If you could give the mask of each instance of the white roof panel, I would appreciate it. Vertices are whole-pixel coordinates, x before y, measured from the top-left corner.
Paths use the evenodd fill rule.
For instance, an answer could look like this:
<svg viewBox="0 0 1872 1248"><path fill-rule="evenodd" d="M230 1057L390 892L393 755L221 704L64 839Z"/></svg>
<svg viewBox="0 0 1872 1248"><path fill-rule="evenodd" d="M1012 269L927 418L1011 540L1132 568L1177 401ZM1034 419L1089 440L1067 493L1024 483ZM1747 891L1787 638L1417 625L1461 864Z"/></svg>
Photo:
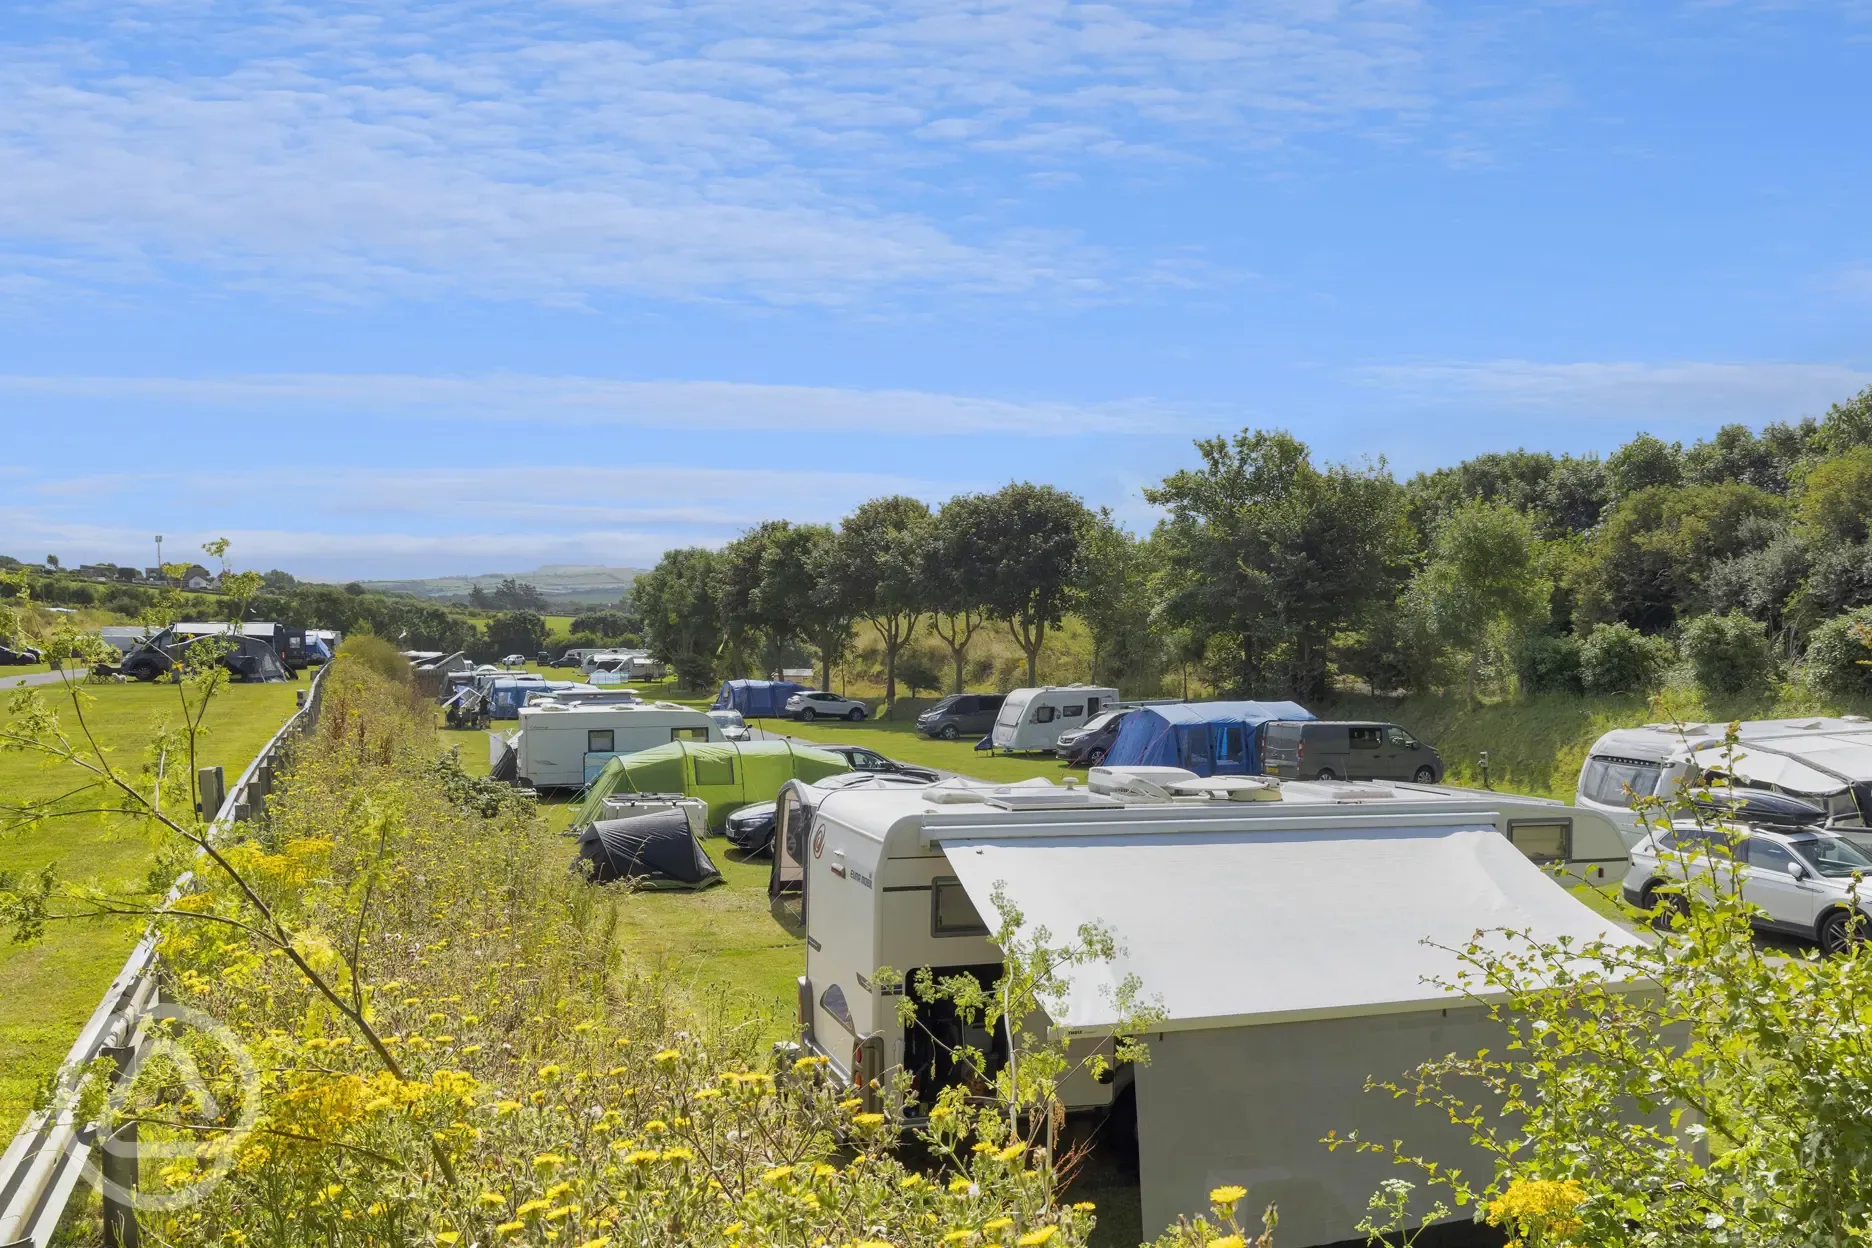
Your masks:
<svg viewBox="0 0 1872 1248"><path fill-rule="evenodd" d="M1635 942L1637 938L1576 900L1485 823L1448 826L1183 834L970 837L961 828L941 836L947 858L979 911L994 924L993 893L1003 886L1030 931L1043 925L1058 944L1089 922L1111 929L1122 951L1114 962L1078 968L1060 1026L1098 1030L1116 1022L1112 992L1126 976L1137 975L1144 998L1159 1001L1174 1029L1388 1013L1450 1001L1435 981L1454 982L1462 969L1454 953L1482 929L1530 930L1539 937Z"/></svg>
<svg viewBox="0 0 1872 1248"><path fill-rule="evenodd" d="M1830 794L1844 787L1841 780L1790 756L1738 744L1731 759L1727 746L1698 751L1694 761L1703 768L1732 773L1742 780L1773 786L1793 793L1810 794ZM1804 748L1800 751L1807 755L1811 750Z"/></svg>

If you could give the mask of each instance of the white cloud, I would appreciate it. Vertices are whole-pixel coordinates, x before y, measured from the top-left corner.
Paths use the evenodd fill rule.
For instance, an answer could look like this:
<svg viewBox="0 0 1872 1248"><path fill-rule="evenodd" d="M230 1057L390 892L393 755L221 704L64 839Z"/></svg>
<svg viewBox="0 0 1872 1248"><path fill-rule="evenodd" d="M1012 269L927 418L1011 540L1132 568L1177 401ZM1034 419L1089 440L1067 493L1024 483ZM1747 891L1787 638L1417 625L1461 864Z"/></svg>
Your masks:
<svg viewBox="0 0 1872 1248"><path fill-rule="evenodd" d="M0 394L49 399L90 399L291 412L359 412L412 419L462 419L547 421L571 425L932 435L1018 434L1061 436L1176 429L1195 419L1186 410L1145 400L1095 404L1005 400L914 391L687 381L635 382L601 378L505 374L462 377L397 374L322 374L260 375L213 378L0 375Z"/></svg>
<svg viewBox="0 0 1872 1248"><path fill-rule="evenodd" d="M1222 147L1271 149L1313 130L1381 130L1392 137L1461 102L1437 99L1432 50L1476 42L1439 40L1439 16L1411 0L1272 0L1220 7L1147 0L1125 6L1063 0L768 0L495 2L360 0L310 8L280 0L233 6L96 1L40 9L37 42L15 35L0 51L0 239L72 283L141 283L183 266L237 285L343 299L456 293L574 303L598 291L838 303L881 288L1080 292L1109 278L1110 261L1071 240L996 217L933 218L960 159L1015 163L1014 185L1084 160L1184 159ZM30 293L43 273L0 274L0 282Z"/></svg>
<svg viewBox="0 0 1872 1248"><path fill-rule="evenodd" d="M1836 364L1773 362L1679 362L1656 364L1632 362L1541 363L1516 359L1472 362L1430 362L1366 367L1355 376L1366 385L1392 391L1422 406L1456 406L1581 419L1647 420L1694 423L1700 431L1725 421L1761 422L1823 413L1828 406L1872 384L1872 372Z"/></svg>

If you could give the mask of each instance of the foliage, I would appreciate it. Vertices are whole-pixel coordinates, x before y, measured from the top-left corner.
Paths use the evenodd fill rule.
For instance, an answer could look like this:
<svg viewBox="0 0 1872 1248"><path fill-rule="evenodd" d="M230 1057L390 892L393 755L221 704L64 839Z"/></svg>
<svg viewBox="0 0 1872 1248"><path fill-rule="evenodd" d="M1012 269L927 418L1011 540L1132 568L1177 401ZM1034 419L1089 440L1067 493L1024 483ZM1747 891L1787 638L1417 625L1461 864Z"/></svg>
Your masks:
<svg viewBox="0 0 1872 1248"><path fill-rule="evenodd" d="M1672 658L1667 639L1647 637L1623 622L1600 625L1587 634L1580 647L1580 678L1586 691L1592 693L1630 693L1646 691L1658 681Z"/></svg>
<svg viewBox="0 0 1872 1248"><path fill-rule="evenodd" d="M954 671L953 692L963 692L969 647L986 620L996 572L983 540L996 520L989 495L963 495L946 502L936 515L925 550L922 577L931 614L931 630L949 652Z"/></svg>
<svg viewBox="0 0 1872 1248"><path fill-rule="evenodd" d="M897 674L914 698L925 690L933 692L941 688L944 676L943 666L939 656L926 647L911 647L900 655L897 666Z"/></svg>
<svg viewBox="0 0 1872 1248"><path fill-rule="evenodd" d="M1578 694L1584 692L1582 669L1582 644L1577 636L1570 634L1556 635L1544 632L1531 632L1522 638L1516 652L1516 672L1521 692L1531 694Z"/></svg>
<svg viewBox="0 0 1872 1248"><path fill-rule="evenodd" d="M899 655L916 636L926 610L928 594L922 578L931 523L928 505L907 496L891 496L867 501L841 523L836 544L836 582L842 600L875 631L883 654L886 713L896 700L896 669Z"/></svg>
<svg viewBox="0 0 1872 1248"><path fill-rule="evenodd" d="M1426 1063L1397 1084L1378 1085L1466 1128L1492 1162L1492 1174L1472 1175L1413 1153L1404 1142L1332 1138L1330 1145L1392 1154L1457 1208L1473 1208L1527 1245L1801 1248L1858 1242L1872 1232L1872 1086L1863 1079L1864 1015L1872 995L1872 951L1857 943L1843 956L1767 954L1757 943L1731 852L1736 831L1706 817L1684 792L1672 808L1649 802L1647 817L1697 824L1696 848L1666 853L1668 879L1648 917L1658 929L1654 940L1548 941L1523 932L1481 932L1456 952L1465 970L1453 984L1503 1029L1503 1046ZM1390 1243L1427 1210L1405 1211L1395 1183L1374 1197L1374 1228Z"/></svg>
<svg viewBox="0 0 1872 1248"><path fill-rule="evenodd" d="M1732 483L1678 487L1653 486L1624 497L1608 514L1592 542L1592 562L1582 575L1579 612L1586 621L1622 621L1646 632L1659 632L1699 605L1705 574L1716 563L1767 544L1783 514L1783 501L1752 486Z"/></svg>
<svg viewBox="0 0 1872 1248"><path fill-rule="evenodd" d="M568 630L572 634L588 634L600 639L600 644L633 644L629 639L637 635L640 625L638 618L629 611L614 608L584 611L570 620Z"/></svg>
<svg viewBox="0 0 1872 1248"><path fill-rule="evenodd" d="M1501 502L1531 517L1543 538L1588 532L1595 526L1610 500L1610 485L1605 465L1595 457L1555 456L1549 453L1520 450L1480 454L1459 464L1414 477L1408 485L1412 521L1421 532L1434 532L1449 513L1468 501Z"/></svg>
<svg viewBox="0 0 1872 1248"><path fill-rule="evenodd" d="M688 688L700 688L708 684L722 640L716 571L720 556L706 548L690 547L666 552L654 568L635 579L631 591L633 607L644 622L645 639L654 656L668 664Z"/></svg>
<svg viewBox="0 0 1872 1248"><path fill-rule="evenodd" d="M1868 521L1872 519L1872 446L1860 445L1818 464L1808 473L1794 511L1800 523L1825 539L1848 544L1864 543L1868 537Z"/></svg>
<svg viewBox="0 0 1872 1248"><path fill-rule="evenodd" d="M1182 1218L1151 1244L1149 1248L1272 1248L1278 1219L1275 1207L1270 1204L1262 1214L1262 1230L1253 1236L1238 1214L1238 1207L1247 1195L1246 1189L1238 1185L1225 1185L1210 1192L1212 1222L1208 1217Z"/></svg>
<svg viewBox="0 0 1872 1248"><path fill-rule="evenodd" d="M533 611L517 610L494 614L487 620L484 646L479 647L490 660L512 654L520 654L530 659L546 646L548 631L544 619Z"/></svg>
<svg viewBox="0 0 1872 1248"><path fill-rule="evenodd" d="M1679 444L1665 442L1647 433L1640 433L1610 456L1606 464L1608 482L1615 498L1621 500L1649 489L1678 486L1683 476L1682 449Z"/></svg>
<svg viewBox="0 0 1872 1248"><path fill-rule="evenodd" d="M1156 685L1162 669L1162 644L1154 630L1152 616L1153 581L1149 543L1136 538L1115 521L1108 507L1089 516L1082 538L1080 556L1076 570L1072 611L1085 625L1092 641L1091 680L1131 690Z"/></svg>
<svg viewBox="0 0 1872 1248"><path fill-rule="evenodd" d="M1540 576L1533 554L1535 538L1531 521L1506 503L1478 500L1462 504L1449 513L1433 537L1428 561L1413 581L1410 592L1436 635L1446 644L1469 651L1469 694L1475 696L1476 675L1484 646L1497 634L1515 635L1546 611L1548 587Z"/></svg>
<svg viewBox="0 0 1872 1248"><path fill-rule="evenodd" d="M1680 652L1689 663L1698 686L1712 693L1734 693L1762 686L1774 677L1775 657L1765 626L1738 611L1723 615L1708 614L1692 618L1683 628L1679 640Z"/></svg>
<svg viewBox="0 0 1872 1248"><path fill-rule="evenodd" d="M542 614L550 609L548 599L536 586L513 577L506 577L500 581L494 590L490 591L477 584L470 586L469 603L474 608L501 611L528 611Z"/></svg>
<svg viewBox="0 0 1872 1248"><path fill-rule="evenodd" d="M984 601L988 614L1004 623L1026 659L1026 683L1037 684L1038 660L1049 631L1060 626L1069 607L1087 513L1079 498L1050 486L1015 482L969 506L978 521L971 553L987 576Z"/></svg>
<svg viewBox="0 0 1872 1248"><path fill-rule="evenodd" d="M393 643L363 632L346 636L339 645L338 654L348 656L388 680L408 684L411 679L411 664Z"/></svg>
<svg viewBox="0 0 1872 1248"><path fill-rule="evenodd" d="M1806 652L1803 666L1806 680L1815 687L1833 693L1856 695L1872 694L1872 608L1861 608L1822 624L1812 633Z"/></svg>
<svg viewBox="0 0 1872 1248"><path fill-rule="evenodd" d="M781 621L786 634L809 648L820 664L822 688L831 689L831 667L844 656L856 611L841 572L839 537L829 525L788 525L773 532L765 546L758 578L751 595L751 607L769 620Z"/></svg>

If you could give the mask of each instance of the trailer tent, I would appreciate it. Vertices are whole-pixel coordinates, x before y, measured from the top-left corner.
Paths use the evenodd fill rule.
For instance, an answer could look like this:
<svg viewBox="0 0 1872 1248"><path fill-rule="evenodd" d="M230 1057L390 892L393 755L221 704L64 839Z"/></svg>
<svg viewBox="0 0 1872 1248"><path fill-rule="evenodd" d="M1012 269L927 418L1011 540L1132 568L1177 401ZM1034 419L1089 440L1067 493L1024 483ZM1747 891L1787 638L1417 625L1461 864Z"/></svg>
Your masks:
<svg viewBox="0 0 1872 1248"><path fill-rule="evenodd" d="M774 799L785 782L792 779L811 781L852 770L842 756L781 740L745 742L696 742L681 740L612 759L588 788L573 820L573 827L587 826L603 816L603 799L616 792L683 793L708 802L710 828L721 827L728 813L746 804Z"/></svg>
<svg viewBox="0 0 1872 1248"><path fill-rule="evenodd" d="M808 687L791 681L774 681L737 679L724 681L716 699L710 709L730 709L738 711L746 718L784 718L786 701L794 694L807 691Z"/></svg>
<svg viewBox="0 0 1872 1248"><path fill-rule="evenodd" d="M1269 721L1314 720L1312 713L1293 702L1218 701L1141 706L1126 716L1104 761L1106 766L1167 766L1184 768L1200 776L1261 774L1261 727Z"/></svg>
<svg viewBox="0 0 1872 1248"><path fill-rule="evenodd" d="M673 809L596 822L585 828L579 839L579 863L588 864L591 880L601 884L625 878L646 889L700 889L722 882L723 877L697 839L683 810Z"/></svg>

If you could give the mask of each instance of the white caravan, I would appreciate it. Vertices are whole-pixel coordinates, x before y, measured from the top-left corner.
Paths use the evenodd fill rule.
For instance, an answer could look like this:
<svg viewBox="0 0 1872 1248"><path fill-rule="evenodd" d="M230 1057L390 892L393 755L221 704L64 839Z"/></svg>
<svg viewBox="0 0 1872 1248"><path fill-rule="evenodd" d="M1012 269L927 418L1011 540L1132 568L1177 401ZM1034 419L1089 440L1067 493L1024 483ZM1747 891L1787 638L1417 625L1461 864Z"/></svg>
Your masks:
<svg viewBox="0 0 1872 1248"><path fill-rule="evenodd" d="M1063 732L1081 728L1102 709L1119 701L1118 691L1112 688L1073 685L1016 689L1006 695L990 735L993 749L1011 752L1051 752Z"/></svg>
<svg viewBox="0 0 1872 1248"><path fill-rule="evenodd" d="M1607 732L1594 743L1581 769L1576 796L1577 807L1605 813L1619 822L1630 845L1643 836L1634 802L1647 796L1670 800L1682 786L1713 782L1776 791L1812 802L1824 812L1824 823L1865 846L1872 843L1872 833L1863 832L1872 803L1872 722L1861 716L1741 721L1733 755L1725 744L1728 726L1720 723L1656 724Z"/></svg>
<svg viewBox="0 0 1872 1248"><path fill-rule="evenodd" d="M1121 951L1115 962L1073 968L1063 1015L1049 1020L1082 1054L1111 1042L1113 986L1132 974L1163 1015L1144 1039L1153 1059L1102 1084L1076 1073L1060 1089L1070 1117L1061 1149L1092 1136L1136 1146L1143 1225L1161 1225L1206 1205L1209 1187L1238 1180L1281 1207L1281 1241L1297 1248L1354 1239L1370 1193L1392 1172L1384 1158L1317 1147L1329 1130L1385 1140L1402 1136L1451 1164L1479 1163L1466 1135L1401 1102L1363 1092L1367 1077L1400 1077L1417 1062L1503 1043L1483 1009L1438 987L1462 973L1458 951L1481 931L1531 932L1539 940L1637 939L1583 904L1516 847L1620 843L1601 816L1502 794L1411 787L1164 776L1131 781L1111 768L1097 792L1039 782L999 787L953 780L915 789L855 788L825 793L807 806L782 802L775 842L801 845L807 948L797 995L802 1041L874 1106L903 1074L913 1121L946 1086L975 1077L950 1057L965 1042L1004 1062L1007 1033L971 1035L950 1008L919 1001L909 1029L898 1018L903 982L878 976L973 973L986 987L1000 975L1000 953L989 937L997 890L1058 942L1090 922L1109 929ZM796 813L808 820L804 837L786 826Z"/></svg>
<svg viewBox="0 0 1872 1248"><path fill-rule="evenodd" d="M519 719L517 778L538 788L581 788L590 783L613 756L633 753L677 740L724 741L721 729L705 713L670 702L608 706L546 705L521 708Z"/></svg>

